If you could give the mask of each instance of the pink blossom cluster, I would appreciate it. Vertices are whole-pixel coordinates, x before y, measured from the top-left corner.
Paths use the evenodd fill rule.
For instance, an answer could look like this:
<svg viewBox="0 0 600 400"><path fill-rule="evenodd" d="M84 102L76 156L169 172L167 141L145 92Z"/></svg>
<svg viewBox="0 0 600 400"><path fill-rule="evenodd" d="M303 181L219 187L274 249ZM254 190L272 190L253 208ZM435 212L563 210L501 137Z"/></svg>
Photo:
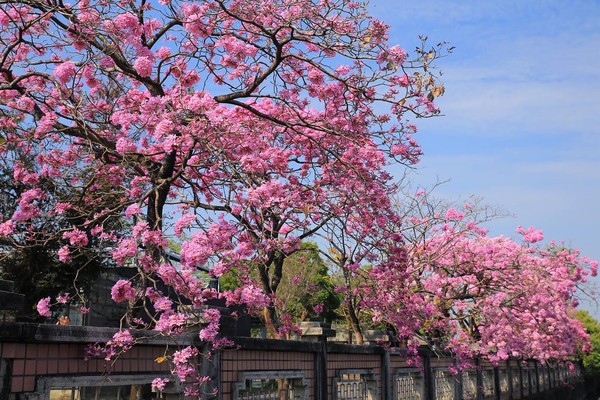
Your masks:
<svg viewBox="0 0 600 400"><path fill-rule="evenodd" d="M153 389L159 392L162 392L165 388L167 384L170 380L167 378L155 378L154 380L153 378L151 385Z"/></svg>
<svg viewBox="0 0 600 400"><path fill-rule="evenodd" d="M212 308L208 308L203 311L202 319L207 325L199 331L199 336L200 340L208 342L214 342L217 338L218 332L219 334L220 312L216 309Z"/></svg>
<svg viewBox="0 0 600 400"><path fill-rule="evenodd" d="M195 366L197 362L196 358L199 353L197 348L189 346L184 348L181 350L175 351L173 354L173 368L172 373L176 375L180 381L185 382L189 378L195 377L197 372Z"/></svg>
<svg viewBox="0 0 600 400"><path fill-rule="evenodd" d="M74 63L70 61L66 61L57 65L54 70L53 75L63 84L65 84L71 80L75 76L76 72L76 67Z"/></svg>
<svg viewBox="0 0 600 400"><path fill-rule="evenodd" d="M542 231L533 227L528 227L530 228L525 229L520 226L516 230L519 234L523 235L523 241L531 243L535 243L543 240L544 236Z"/></svg>
<svg viewBox="0 0 600 400"><path fill-rule="evenodd" d="M52 307L54 306L67 304L72 303L76 304L82 299L77 296L72 296L69 292L64 292L56 296L54 303L50 296L42 298L37 302L36 306L36 310L39 315L47 318L52 316ZM79 307L82 314L86 314L89 312L89 308L81 304Z"/></svg>
<svg viewBox="0 0 600 400"><path fill-rule="evenodd" d="M168 310L161 313L157 321L154 328L158 331L168 335L176 335L182 333L185 329L187 325L188 320L190 320L190 316L188 314L175 312L170 310Z"/></svg>
<svg viewBox="0 0 600 400"><path fill-rule="evenodd" d="M251 311L258 311L270 305L271 301L267 295L259 288L256 285L251 284L231 291L222 292L222 297L225 298L228 305L235 304L243 304L248 306Z"/></svg>
<svg viewBox="0 0 600 400"><path fill-rule="evenodd" d="M135 339L129 330L120 330L114 334L112 338L106 343L102 350L104 354L104 360L109 361L115 359L118 355L129 350L135 343Z"/></svg>
<svg viewBox="0 0 600 400"><path fill-rule="evenodd" d="M49 297L45 297L38 302L36 308L38 313L42 316L46 317L50 317L52 314L50 307L51 303L51 298Z"/></svg>
<svg viewBox="0 0 600 400"><path fill-rule="evenodd" d="M136 295L136 291L129 280L125 280L121 279L116 282L113 286L111 290L111 296L114 301L117 302L131 301L135 299Z"/></svg>
<svg viewBox="0 0 600 400"><path fill-rule="evenodd" d="M88 237L86 233L78 229L74 229L64 233L62 238L68 239L71 246L78 247L83 247L87 245L89 241L88 242Z"/></svg>

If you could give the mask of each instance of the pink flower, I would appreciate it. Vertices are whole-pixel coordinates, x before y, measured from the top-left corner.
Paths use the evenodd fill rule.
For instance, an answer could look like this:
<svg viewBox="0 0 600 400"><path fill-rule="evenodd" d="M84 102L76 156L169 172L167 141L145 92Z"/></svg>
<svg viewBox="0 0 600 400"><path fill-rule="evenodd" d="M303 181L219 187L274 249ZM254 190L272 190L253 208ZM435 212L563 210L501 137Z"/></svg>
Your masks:
<svg viewBox="0 0 600 400"><path fill-rule="evenodd" d="M200 330L199 334L199 338L200 340L210 342L214 340L218 334L219 330L218 324L209 324L208 326Z"/></svg>
<svg viewBox="0 0 600 400"><path fill-rule="evenodd" d="M139 27L139 21L135 14L128 12L118 15L114 20L114 25L123 30L135 29Z"/></svg>
<svg viewBox="0 0 600 400"><path fill-rule="evenodd" d="M121 242L117 248L112 253L113 258L117 264L122 265L124 264L127 258L132 256L136 254L138 246L136 240L133 238L124 238Z"/></svg>
<svg viewBox="0 0 600 400"><path fill-rule="evenodd" d="M138 73L140 76L144 77L148 77L151 75L153 66L153 61L149 59L151 58L144 56L138 57L134 64L134 68Z"/></svg>
<svg viewBox="0 0 600 400"><path fill-rule="evenodd" d="M592 261L590 264L590 266L591 276L596 277L598 273L598 261Z"/></svg>
<svg viewBox="0 0 600 400"><path fill-rule="evenodd" d="M63 238L68 239L71 246L78 247L83 247L87 245L88 243L88 238L86 233L78 229L74 229L74 230L67 232L63 233Z"/></svg>
<svg viewBox="0 0 600 400"><path fill-rule="evenodd" d="M30 189L22 193L20 199L19 204L25 204L33 202L33 201L41 199L43 197L43 193L41 189L37 188L33 189Z"/></svg>
<svg viewBox="0 0 600 400"><path fill-rule="evenodd" d="M169 379L165 378L154 378L151 384L152 388L159 392L160 392L165 389L166 385L169 381Z"/></svg>
<svg viewBox="0 0 600 400"><path fill-rule="evenodd" d="M210 308L209 308L203 311L203 318L205 322L214 323L218 323L220 319L221 315L221 314L218 309Z"/></svg>
<svg viewBox="0 0 600 400"><path fill-rule="evenodd" d="M128 347L132 346L134 342L134 338L128 330L124 330L118 332L113 335L113 337L108 343L114 346L123 347Z"/></svg>
<svg viewBox="0 0 600 400"><path fill-rule="evenodd" d="M290 225L286 224L285 224L280 228L279 233L282 235L286 235L292 231L293 229Z"/></svg>
<svg viewBox="0 0 600 400"><path fill-rule="evenodd" d="M156 51L156 56L159 58L163 59L171 55L171 50L167 47L163 46Z"/></svg>
<svg viewBox="0 0 600 400"><path fill-rule="evenodd" d="M119 280L114 285L111 290L111 295L112 299L116 302L121 302L135 299L136 291L132 286L130 281L126 280Z"/></svg>
<svg viewBox="0 0 600 400"><path fill-rule="evenodd" d="M65 84L72 79L76 72L76 67L74 63L70 61L66 61L58 65L54 70L53 74L61 83Z"/></svg>
<svg viewBox="0 0 600 400"><path fill-rule="evenodd" d="M160 311L166 311L171 310L172 305L172 301L169 298L165 297L161 297L154 302L154 306L155 310Z"/></svg>
<svg viewBox="0 0 600 400"><path fill-rule="evenodd" d="M174 230L175 234L179 237L181 237L183 230L190 227L192 223L196 220L196 215L188 213L189 214L185 214L175 223Z"/></svg>
<svg viewBox="0 0 600 400"><path fill-rule="evenodd" d="M462 220L464 217L464 215L456 210L452 208L451 208L447 210L445 217L446 220Z"/></svg>
<svg viewBox="0 0 600 400"><path fill-rule="evenodd" d="M58 215L62 214L67 210L71 208L71 205L68 203L61 202L57 202L55 206L55 210Z"/></svg>
<svg viewBox="0 0 600 400"><path fill-rule="evenodd" d="M404 87L408 87L410 83L410 78L408 75L404 74L398 77L396 81L400 86Z"/></svg>
<svg viewBox="0 0 600 400"><path fill-rule="evenodd" d="M46 297L46 298L41 299L37 304L36 308L38 313L42 316L46 317L50 317L52 314L50 307L51 298L50 297Z"/></svg>
<svg viewBox="0 0 600 400"><path fill-rule="evenodd" d="M163 313L160 317L155 326L155 330L165 333L171 334L175 334L180 333L188 320L188 316L185 314L170 312L167 309L167 312Z"/></svg>
<svg viewBox="0 0 600 400"><path fill-rule="evenodd" d="M125 211L125 216L129 218L130 217L134 215L140 214L142 211L140 207L137 203L134 203L127 207L127 208Z"/></svg>
<svg viewBox="0 0 600 400"><path fill-rule="evenodd" d="M173 361L174 367L172 373L176 374L181 381L185 381L189 377L193 377L196 373L196 369L191 363L195 362L195 358L198 354L198 350L194 347L187 347L179 351L175 351L173 354Z"/></svg>
<svg viewBox="0 0 600 400"><path fill-rule="evenodd" d="M66 304L70 299L70 295L69 293L65 293L60 295L57 297L57 302L62 304Z"/></svg>
<svg viewBox="0 0 600 400"><path fill-rule="evenodd" d="M116 143L116 149L119 153L124 154L129 152L133 152L137 151L137 146L135 142L129 138L119 138Z"/></svg>
<svg viewBox="0 0 600 400"><path fill-rule="evenodd" d="M344 76L350 73L350 67L345 65L340 65L336 68L335 72L336 72L338 76Z"/></svg>
<svg viewBox="0 0 600 400"><path fill-rule="evenodd" d="M6 236L11 235L14 231L14 223L11 219L0 224L0 237L2 236Z"/></svg>
<svg viewBox="0 0 600 400"><path fill-rule="evenodd" d="M525 229L521 226L517 227L516 232L522 235L523 235L523 241L529 243L535 243L539 241L542 241L544 237L543 235L543 231L532 227Z"/></svg>
<svg viewBox="0 0 600 400"><path fill-rule="evenodd" d="M39 215L39 211L38 207L34 205L21 202L18 210L13 214L12 219L17 222L22 221L26 221L36 217Z"/></svg>
<svg viewBox="0 0 600 400"><path fill-rule="evenodd" d="M84 359L85 361L89 361L91 359L99 357L104 357L106 353L104 347L97 343L93 343L95 344L89 344L85 346L84 351Z"/></svg>
<svg viewBox="0 0 600 400"><path fill-rule="evenodd" d="M105 348L105 360L109 360L116 356L120 352L124 352L128 350L133 346L135 342L134 338L128 330L123 330L114 334L111 340L108 341Z"/></svg>
<svg viewBox="0 0 600 400"><path fill-rule="evenodd" d="M69 247L66 245L60 248L57 253L60 261L64 263L68 263L71 260L70 251Z"/></svg>

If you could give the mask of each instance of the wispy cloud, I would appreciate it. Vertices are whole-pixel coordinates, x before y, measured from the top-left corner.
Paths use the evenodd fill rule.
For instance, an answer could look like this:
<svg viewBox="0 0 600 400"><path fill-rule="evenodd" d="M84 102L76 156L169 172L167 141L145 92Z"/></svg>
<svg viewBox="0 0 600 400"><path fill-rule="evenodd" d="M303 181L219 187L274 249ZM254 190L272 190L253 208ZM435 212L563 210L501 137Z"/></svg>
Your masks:
<svg viewBox="0 0 600 400"><path fill-rule="evenodd" d="M431 33L435 41L449 39L457 48L454 54L440 62L447 90L445 97L440 103L446 117L444 132L455 131L460 125L463 134L478 135L545 135L563 132L600 134L600 124L590 124L590 116L600 114L600 52L600 3L589 1L562 1L530 2L499 0L485 1L447 1L425 0L413 3L377 0L371 3L375 10L392 24L392 40L416 37L417 33Z"/></svg>

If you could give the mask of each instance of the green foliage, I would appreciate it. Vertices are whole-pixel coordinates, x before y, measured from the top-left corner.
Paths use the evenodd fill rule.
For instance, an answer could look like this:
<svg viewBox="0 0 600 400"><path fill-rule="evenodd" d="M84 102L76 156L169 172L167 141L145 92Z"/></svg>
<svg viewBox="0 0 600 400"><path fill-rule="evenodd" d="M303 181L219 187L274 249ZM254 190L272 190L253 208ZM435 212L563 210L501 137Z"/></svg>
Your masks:
<svg viewBox="0 0 600 400"><path fill-rule="evenodd" d="M221 291L231 291L241 286L241 281L239 277L239 270L231 270L219 277L219 287Z"/></svg>
<svg viewBox="0 0 600 400"><path fill-rule="evenodd" d="M317 245L313 243L303 243L301 249L286 259L282 279L277 292L277 301L282 312L292 317L293 321L318 320L330 322L339 318L336 310L342 301L334 289L334 285L327 266L319 254Z"/></svg>
<svg viewBox="0 0 600 400"><path fill-rule="evenodd" d="M588 354L582 354L582 359L584 367L591 373L595 375L600 375L600 323L590 315L588 311L584 310L578 310L575 314L576 318L581 321L584 327L590 336L590 340L592 349Z"/></svg>
<svg viewBox="0 0 600 400"><path fill-rule="evenodd" d="M285 316L295 322L310 320L318 320L330 322L339 318L337 311L341 302L340 296L335 292L333 281L327 266L319 254L317 245L313 243L303 243L300 250L285 259L282 277L276 293L276 310L279 317ZM222 290L232 290L242 285L238 270L233 270L220 277L219 285ZM258 284L258 276L252 276L251 279Z"/></svg>

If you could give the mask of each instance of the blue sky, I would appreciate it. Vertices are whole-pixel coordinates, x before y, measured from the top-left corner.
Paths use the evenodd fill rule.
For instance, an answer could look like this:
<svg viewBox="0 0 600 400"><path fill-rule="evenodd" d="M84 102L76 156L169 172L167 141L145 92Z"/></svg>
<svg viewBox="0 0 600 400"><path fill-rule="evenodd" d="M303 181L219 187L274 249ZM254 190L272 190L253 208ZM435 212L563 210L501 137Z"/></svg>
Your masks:
<svg viewBox="0 0 600 400"><path fill-rule="evenodd" d="M425 154L413 178L414 182L426 186L438 180L451 180L437 190L439 196L454 199L475 195L483 197L486 203L500 206L516 216L488 224L491 234L513 236L516 226L543 228L547 240L563 241L590 257L600 260L600 17L600 1L563 0L527 1L422 0L415 2L396 0L370 0L371 13L391 25L391 42L412 50L418 43L418 34L428 35L432 44L446 40L456 48L453 54L438 62L447 92L437 103L445 116L416 122L420 129L417 137ZM596 317L600 317L598 306L586 304ZM600 287L599 278L592 281Z"/></svg>

